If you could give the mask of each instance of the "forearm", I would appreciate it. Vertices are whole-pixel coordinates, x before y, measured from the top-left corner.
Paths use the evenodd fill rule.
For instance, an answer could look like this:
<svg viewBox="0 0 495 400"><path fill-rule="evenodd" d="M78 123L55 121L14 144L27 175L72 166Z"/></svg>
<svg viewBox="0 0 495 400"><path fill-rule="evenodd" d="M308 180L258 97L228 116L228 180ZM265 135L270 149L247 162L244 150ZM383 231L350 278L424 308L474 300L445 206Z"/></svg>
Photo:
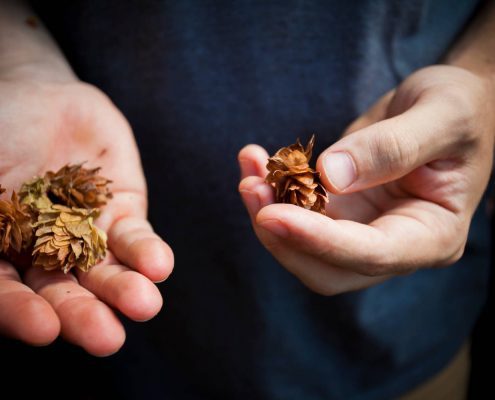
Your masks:
<svg viewBox="0 0 495 400"><path fill-rule="evenodd" d="M12 0L0 0L0 76L4 79L40 79L54 81L66 81L75 79L75 75L57 46L39 19L35 17L33 12L24 1Z"/></svg>
<svg viewBox="0 0 495 400"><path fill-rule="evenodd" d="M488 0L474 19L465 32L454 45L446 57L446 63L452 65L464 68L478 75L488 78L495 83L495 1Z"/></svg>

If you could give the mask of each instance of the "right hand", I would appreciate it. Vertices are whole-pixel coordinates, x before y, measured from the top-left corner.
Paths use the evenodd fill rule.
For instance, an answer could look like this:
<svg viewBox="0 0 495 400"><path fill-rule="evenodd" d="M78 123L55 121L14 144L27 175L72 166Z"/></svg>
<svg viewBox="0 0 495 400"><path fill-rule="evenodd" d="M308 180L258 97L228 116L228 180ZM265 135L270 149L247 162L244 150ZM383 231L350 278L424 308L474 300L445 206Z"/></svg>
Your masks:
<svg viewBox="0 0 495 400"><path fill-rule="evenodd" d="M239 188L258 238L280 263L312 290L323 295L333 295L366 288L394 277L414 272L419 269L447 266L455 262L462 256L467 241L471 219L487 185L492 167L495 124L495 85L491 76L478 75L457 66L438 65L421 69L410 76L393 91L383 97L349 127L344 136L321 154L316 164L324 185L331 193L326 216L289 204L274 204L273 190L264 180L268 155L259 145L247 145L239 154L242 178Z"/></svg>
<svg viewBox="0 0 495 400"><path fill-rule="evenodd" d="M23 271L0 259L0 333L33 345L45 345L56 339L59 334L68 341L82 347L91 354L102 356L116 352L124 342L126 333L112 308L137 321L145 321L157 314L163 304L160 292L152 282L164 281L172 271L173 255L169 247L155 234L146 218L147 208L146 186L137 148L129 125L123 116L106 96L94 87L79 81L70 72L64 80L59 76L52 80L42 78L38 70L30 77L28 67L18 74L12 71L0 78L0 184L9 191L3 195L4 200L13 188L17 191L23 181L70 163L87 162L86 167L102 167L102 175L114 181L110 187L114 195L95 223L108 234L109 253L106 259L86 273L78 272L65 274L60 271L48 272L34 266Z"/></svg>

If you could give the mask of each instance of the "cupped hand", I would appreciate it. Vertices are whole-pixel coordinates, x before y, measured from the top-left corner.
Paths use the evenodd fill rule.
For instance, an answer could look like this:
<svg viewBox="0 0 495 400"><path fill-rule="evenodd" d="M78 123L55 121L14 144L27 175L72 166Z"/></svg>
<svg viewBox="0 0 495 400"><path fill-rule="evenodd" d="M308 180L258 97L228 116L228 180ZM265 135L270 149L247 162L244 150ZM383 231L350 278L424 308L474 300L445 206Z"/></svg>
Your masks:
<svg viewBox="0 0 495 400"><path fill-rule="evenodd" d="M319 156L317 163L324 185L331 193L326 216L291 205L274 203L272 188L264 182L268 153L258 145L247 145L239 154L242 177L239 189L252 221L255 232L263 244L283 266L311 289L321 294L330 295L365 288L397 275L410 273L420 268L447 266L460 258L463 253L472 216L487 185L492 165L495 124L495 88L492 81L453 66L433 66L416 71L398 87L385 95L347 129L343 138L331 146Z"/></svg>
<svg viewBox="0 0 495 400"><path fill-rule="evenodd" d="M34 345L48 344L59 335L92 354L101 356L115 353L125 341L125 330L116 315L115 310L134 320L143 321L152 318L161 308L163 300L154 282L165 280L173 268L173 255L170 249L154 232L146 218L147 210L146 186L138 152L129 124L108 98L95 87L71 79L58 82L8 78L0 81L0 182L4 188L18 190L22 182L36 175L42 175L48 170L57 170L65 164L86 162L85 167L101 167L101 174L113 181L110 187L115 197L105 206L97 224L108 233L109 257L86 273L78 271L66 274L60 271L48 272L34 266L22 271L5 261L0 261L0 333Z"/></svg>

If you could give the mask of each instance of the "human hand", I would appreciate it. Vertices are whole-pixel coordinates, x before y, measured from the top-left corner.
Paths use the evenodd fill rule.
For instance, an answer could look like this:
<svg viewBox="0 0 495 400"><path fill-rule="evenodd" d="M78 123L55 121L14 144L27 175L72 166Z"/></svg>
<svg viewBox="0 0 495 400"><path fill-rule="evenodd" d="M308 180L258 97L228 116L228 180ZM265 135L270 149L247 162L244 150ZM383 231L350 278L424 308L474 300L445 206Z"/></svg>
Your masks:
<svg viewBox="0 0 495 400"><path fill-rule="evenodd" d="M37 68L22 67L20 74L10 70L0 77L0 182L5 188L18 190L22 182L36 175L42 175L48 170L56 170L68 163L72 164L87 161L86 168L101 166L103 175L113 181L111 187L114 197L104 208L96 224L107 232L109 251L105 260L86 273L79 271L66 274L60 271L47 271L33 267L21 271L6 261L0 260L0 333L34 345L48 344L61 334L66 340L82 347L91 354L102 356L115 353L125 341L125 332L113 309L136 321L149 320L160 310L162 303L160 292L153 283L166 279L173 267L173 255L170 249L153 231L146 219L147 209L146 186L137 149L129 124L108 98L96 88L79 81L71 74L50 79Z"/></svg>
<svg viewBox="0 0 495 400"><path fill-rule="evenodd" d="M239 189L259 239L281 264L315 292L330 295L365 288L394 276L412 272L420 268L446 266L458 260L463 253L472 216L486 187L491 172L495 126L495 86L491 80L453 66L432 66L415 72L395 90L385 95L347 129L343 138L324 151L317 160L317 168L322 174L323 184L331 193L326 216L287 204L274 204L272 188L264 182L268 153L257 145L248 145L239 152L242 179Z"/></svg>

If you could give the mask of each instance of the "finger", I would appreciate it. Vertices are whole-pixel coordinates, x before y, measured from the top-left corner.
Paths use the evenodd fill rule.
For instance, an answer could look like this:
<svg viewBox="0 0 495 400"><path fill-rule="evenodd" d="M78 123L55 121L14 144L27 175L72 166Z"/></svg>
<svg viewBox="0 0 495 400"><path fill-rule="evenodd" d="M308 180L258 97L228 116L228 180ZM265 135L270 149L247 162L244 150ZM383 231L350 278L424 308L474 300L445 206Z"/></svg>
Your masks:
<svg viewBox="0 0 495 400"><path fill-rule="evenodd" d="M241 181L239 189L244 202L251 218L255 232L262 243L286 269L300 279L308 288L322 295L334 295L345 292L366 288L384 280L389 277L370 277L361 275L351 271L335 267L297 249L285 240L260 227L256 221L256 216L263 207L273 203L273 190L260 177L250 176ZM293 209L295 206L287 205Z"/></svg>
<svg viewBox="0 0 495 400"><path fill-rule="evenodd" d="M267 173L266 165L268 161L269 156L265 149L257 145L251 144L246 146L239 152L238 159L240 165L241 171L241 179L245 178L249 176L258 176L264 178Z"/></svg>
<svg viewBox="0 0 495 400"><path fill-rule="evenodd" d="M104 209L97 223L100 228L107 231L109 248L119 261L131 268L140 272L154 282L160 282L164 280L171 274L174 263L174 255L170 248L153 230L150 224L146 219L146 199L142 192L117 192L111 202Z"/></svg>
<svg viewBox="0 0 495 400"><path fill-rule="evenodd" d="M463 134L462 128L452 115L451 107L440 102L423 101L417 103L407 111L392 118L375 123L346 136L323 152L317 160L317 169L322 172L322 180L327 189L335 193L349 193L388 182L400 178L420 166L437 159L451 156L453 151L460 151L464 144L460 140Z"/></svg>
<svg viewBox="0 0 495 400"><path fill-rule="evenodd" d="M387 276L377 277L364 276L351 271L335 267L295 248L292 243L285 240L260 227L256 221L256 217L261 208L274 203L273 189L265 183L263 178L255 176L248 176L242 180L239 186L239 190L250 216L255 232L262 243L286 269L300 279L308 288L322 295L334 295L371 286L388 278ZM286 205L292 209L296 206Z"/></svg>
<svg viewBox="0 0 495 400"><path fill-rule="evenodd" d="M239 185L239 192L244 203L252 220L261 208L274 202L273 190L269 184L265 183L265 177L267 173L266 165L268 158L268 153L261 146L255 145L246 145L239 153L238 158L241 170L242 179Z"/></svg>
<svg viewBox="0 0 495 400"><path fill-rule="evenodd" d="M34 293L32 289L22 283L18 274L14 267L5 261L0 260L0 334L16 339L20 340L31 345L41 346L49 344L57 338L60 330L60 322L54 310L46 300Z"/></svg>
<svg viewBox="0 0 495 400"><path fill-rule="evenodd" d="M60 271L46 271L33 267L26 271L25 281L33 290L48 301L57 314L61 322L61 335L68 341L84 348L88 353L98 356L106 356L114 353L121 348L125 340L125 332L120 322L110 308L96 298L91 292L79 285L74 275L66 274Z"/></svg>
<svg viewBox="0 0 495 400"><path fill-rule="evenodd" d="M159 282L165 280L172 272L174 261L173 253L169 246L154 232L149 222L143 218L128 216L116 220L111 226L108 231L108 244L109 248L121 263L141 273L154 282Z"/></svg>
<svg viewBox="0 0 495 400"><path fill-rule="evenodd" d="M101 214L96 221L98 227L106 232L108 232L112 224L116 221L126 217L132 217L146 219L147 215L147 200L145 195L143 192L123 191L116 192L113 192L113 197L105 207L103 207Z"/></svg>
<svg viewBox="0 0 495 400"><path fill-rule="evenodd" d="M239 185L239 191L250 216L251 220L254 220L260 209L270 204L274 204L274 196L273 189L269 184L265 183L264 179L258 176L248 176L242 180Z"/></svg>
<svg viewBox="0 0 495 400"><path fill-rule="evenodd" d="M375 277L364 276L348 270L334 267L308 254L302 252L270 232L261 228L256 221L256 216L263 207L274 203L273 189L264 182L266 160L268 155L261 147L249 145L240 152L239 162L245 178L240 182L239 189L241 196L251 218L255 232L262 243L286 269L300 279L302 283L312 290L323 295L334 295L345 292L362 289L371 286L388 278L387 276ZM249 168L243 168L242 158ZM259 176L251 176L256 174Z"/></svg>
<svg viewBox="0 0 495 400"><path fill-rule="evenodd" d="M392 275L387 275L372 277L363 275L350 270L336 267L309 254L301 250L297 247L292 242L273 234L262 227L258 227L260 240L267 249L287 270L298 278L303 284L316 293L327 296L363 289L384 281L390 278Z"/></svg>
<svg viewBox="0 0 495 400"><path fill-rule="evenodd" d="M75 271L80 284L94 294L102 301L120 311L125 315L130 318L137 321L145 321L150 319L156 315L161 309L163 302L160 292L156 286L148 279L143 275L124 266L114 263L105 264L101 263L91 268L89 272Z"/></svg>
<svg viewBox="0 0 495 400"><path fill-rule="evenodd" d="M344 268L368 276L377 276L400 273L408 273L425 266L443 265L456 259L459 249L451 233L458 232L458 227L452 225L452 215L441 207L427 202L418 202L417 207L423 215L423 220L415 219L414 205L404 203L404 208L397 207L396 215L386 214L368 225L346 220L334 220L306 210L281 204L271 205L262 209L255 218L260 227L290 244L300 251L313 255L325 263L340 268Z"/></svg>

